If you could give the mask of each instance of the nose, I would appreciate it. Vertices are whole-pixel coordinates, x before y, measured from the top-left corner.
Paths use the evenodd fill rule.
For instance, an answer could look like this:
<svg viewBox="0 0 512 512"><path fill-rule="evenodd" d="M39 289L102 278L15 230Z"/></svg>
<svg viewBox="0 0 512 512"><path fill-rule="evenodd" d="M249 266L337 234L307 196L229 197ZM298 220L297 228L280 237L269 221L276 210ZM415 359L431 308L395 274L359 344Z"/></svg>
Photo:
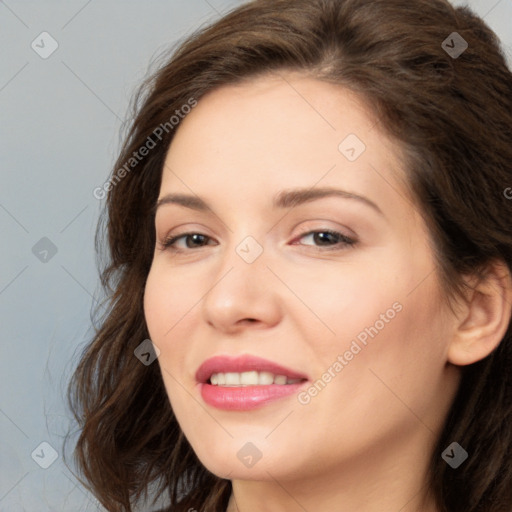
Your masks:
<svg viewBox="0 0 512 512"><path fill-rule="evenodd" d="M248 327L259 329L275 326L281 318L281 302L278 296L278 280L267 265L268 261L264 250L252 263L249 259L244 259L235 249L231 249L222 255L223 261L212 275L211 283L202 303L202 313L205 320L209 325L225 333L235 333Z"/></svg>

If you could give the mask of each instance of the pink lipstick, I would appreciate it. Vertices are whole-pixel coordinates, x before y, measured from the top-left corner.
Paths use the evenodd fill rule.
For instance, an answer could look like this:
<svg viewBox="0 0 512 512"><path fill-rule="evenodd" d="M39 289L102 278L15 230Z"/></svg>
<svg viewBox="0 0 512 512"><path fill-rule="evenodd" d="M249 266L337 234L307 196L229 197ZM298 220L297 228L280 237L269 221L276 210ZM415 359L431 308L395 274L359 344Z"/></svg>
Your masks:
<svg viewBox="0 0 512 512"><path fill-rule="evenodd" d="M243 411L250 410L271 402L298 392L308 379L306 375L273 362L255 356L245 355L240 357L218 356L206 360L198 369L196 373L196 379L200 386L201 396L207 404L220 409L234 411Z"/></svg>

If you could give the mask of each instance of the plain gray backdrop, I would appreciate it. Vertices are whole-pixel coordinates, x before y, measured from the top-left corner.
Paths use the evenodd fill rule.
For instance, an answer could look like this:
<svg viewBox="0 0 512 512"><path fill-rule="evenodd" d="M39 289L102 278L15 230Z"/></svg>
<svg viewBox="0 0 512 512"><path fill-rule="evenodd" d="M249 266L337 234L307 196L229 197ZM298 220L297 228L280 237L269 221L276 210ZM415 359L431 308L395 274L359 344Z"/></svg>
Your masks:
<svg viewBox="0 0 512 512"><path fill-rule="evenodd" d="M213 21L241 2L230 0L66 0L27 1L0 0L0 223L1 233L0 300L1 342L0 377L0 512L93 511L104 509L81 487L62 461L62 442L72 424L65 400L66 387L80 352L91 337L90 311L100 290L94 251L94 231L103 202L94 197L93 190L104 183L117 156L121 124L127 117L129 99L147 72L152 58L201 26ZM460 0L453 4L468 4L496 31L512 64L512 0Z"/></svg>

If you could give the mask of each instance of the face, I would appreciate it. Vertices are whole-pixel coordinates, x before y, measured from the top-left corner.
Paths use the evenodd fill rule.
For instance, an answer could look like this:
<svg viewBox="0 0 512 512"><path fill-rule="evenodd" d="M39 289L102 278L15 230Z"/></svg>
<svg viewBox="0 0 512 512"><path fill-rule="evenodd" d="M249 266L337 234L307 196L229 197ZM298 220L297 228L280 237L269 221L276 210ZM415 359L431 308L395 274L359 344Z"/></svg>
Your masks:
<svg viewBox="0 0 512 512"><path fill-rule="evenodd" d="M428 240L428 232L414 201L407 199L397 147L379 129L374 118L357 96L341 87L288 73L285 78L265 76L240 85L223 87L204 96L180 125L166 157L155 223L157 241L145 293L145 314L151 339L161 352L158 360L168 396L180 426L199 458L208 469L221 477L265 480L272 477L289 480L335 470L348 462L407 447L411 458L425 451L448 409L455 382L446 365L451 322L441 300L441 290ZM189 201L176 200L177 194L190 196Z"/></svg>

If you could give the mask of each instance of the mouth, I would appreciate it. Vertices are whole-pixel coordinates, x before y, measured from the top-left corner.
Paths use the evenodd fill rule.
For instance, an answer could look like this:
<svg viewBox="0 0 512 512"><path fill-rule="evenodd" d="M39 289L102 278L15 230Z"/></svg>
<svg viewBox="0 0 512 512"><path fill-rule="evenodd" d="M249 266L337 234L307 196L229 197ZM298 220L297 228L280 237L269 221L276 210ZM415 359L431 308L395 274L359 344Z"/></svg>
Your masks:
<svg viewBox="0 0 512 512"><path fill-rule="evenodd" d="M259 357L249 355L237 356L239 357L221 356L215 356L203 362L196 372L196 378L197 382L221 386L245 386L268 385L276 384L281 385L293 384L304 380L308 380L308 377L300 372L285 367L279 364Z"/></svg>
<svg viewBox="0 0 512 512"><path fill-rule="evenodd" d="M304 379L296 379L290 378L285 375L276 375L267 371L247 371L239 373L235 372L217 373L213 373L207 382L212 385L227 387L232 387L266 385L288 385L303 381Z"/></svg>
<svg viewBox="0 0 512 512"><path fill-rule="evenodd" d="M202 398L208 404L220 409L229 410L249 410L290 395L296 392L309 380L307 376L298 371L287 368L279 364L254 356L244 355L234 358L227 356L216 356L205 361L198 369L196 373L196 379L199 384Z"/></svg>

